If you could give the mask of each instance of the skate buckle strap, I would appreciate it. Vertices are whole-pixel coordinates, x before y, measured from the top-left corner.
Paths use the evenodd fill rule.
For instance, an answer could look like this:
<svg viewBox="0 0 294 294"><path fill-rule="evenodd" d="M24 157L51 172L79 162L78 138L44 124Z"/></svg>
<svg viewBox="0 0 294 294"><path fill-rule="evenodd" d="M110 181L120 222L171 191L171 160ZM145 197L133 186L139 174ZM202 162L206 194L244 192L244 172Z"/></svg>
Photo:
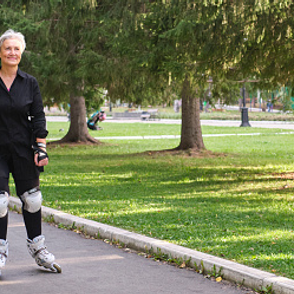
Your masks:
<svg viewBox="0 0 294 294"><path fill-rule="evenodd" d="M45 246L41 246L41 248L37 248L39 249L33 252L33 257L34 257L40 253L44 251L48 251L46 249L48 248Z"/></svg>

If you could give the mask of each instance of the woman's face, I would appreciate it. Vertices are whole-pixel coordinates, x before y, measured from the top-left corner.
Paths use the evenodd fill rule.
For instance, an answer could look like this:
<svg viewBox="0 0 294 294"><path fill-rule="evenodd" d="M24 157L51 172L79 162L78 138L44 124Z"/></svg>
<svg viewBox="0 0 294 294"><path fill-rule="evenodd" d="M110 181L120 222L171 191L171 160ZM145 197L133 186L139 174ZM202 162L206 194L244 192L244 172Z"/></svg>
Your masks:
<svg viewBox="0 0 294 294"><path fill-rule="evenodd" d="M2 68L4 66L16 66L20 63L21 57L21 52L22 46L21 42L17 39L13 38L9 39L6 39L3 43L0 49L0 54Z"/></svg>

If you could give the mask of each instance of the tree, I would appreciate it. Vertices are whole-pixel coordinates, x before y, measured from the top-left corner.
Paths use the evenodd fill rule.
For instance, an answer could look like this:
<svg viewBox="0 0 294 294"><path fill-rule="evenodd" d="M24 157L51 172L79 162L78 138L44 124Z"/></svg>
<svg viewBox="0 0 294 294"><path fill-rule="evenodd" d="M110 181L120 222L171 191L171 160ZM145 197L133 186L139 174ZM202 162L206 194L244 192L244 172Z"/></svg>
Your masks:
<svg viewBox="0 0 294 294"><path fill-rule="evenodd" d="M266 83L271 82L280 83L287 78L288 86L293 82L291 65L293 60L293 53L287 54L292 49L293 25L292 14L294 6L287 1L253 0L234 1L148 0L135 1L131 0L52 0L42 1L32 0L22 1L22 6L17 6L15 0L9 0L5 5L11 8L3 11L0 23L5 26L13 19L14 27L22 28L34 50L28 51L27 59L33 73L38 77L47 102L63 102L70 96L72 126L63 141L94 141L89 136L85 125L84 96L91 97L92 90L98 88L107 89L109 97L121 97L125 100L141 102L155 96L163 98L172 85L182 94L182 127L181 142L176 149L205 149L202 138L199 107L201 95L208 86L207 81L212 78L214 92L224 88L216 85L235 83L250 78Z"/></svg>
<svg viewBox="0 0 294 294"><path fill-rule="evenodd" d="M245 82L249 79L260 82L256 86L266 85L267 89L280 82L293 80L289 75L293 70L292 64L293 56L292 52L287 57L287 52L292 49L293 26L292 14L294 6L287 1L252 0L234 1L193 1L181 0L125 1L112 1L118 8L115 17L119 20L121 29L118 34L117 43L122 53L134 62L137 62L137 68L149 72L149 75L160 77L161 83L154 86L168 87L171 82L176 84L177 88L181 87L182 106L182 126L181 141L177 149L193 149L200 150L205 148L202 140L199 110L199 100L202 89L207 87L207 80L213 78L214 92L225 88L216 86L222 84L240 85L241 81Z"/></svg>
<svg viewBox="0 0 294 294"><path fill-rule="evenodd" d="M58 143L69 142L98 143L89 134L86 123L86 113L85 96L91 100L96 94L93 90L103 84L103 75L99 76L99 72L103 72L103 50L103 41L92 33L92 28L99 25L99 17L105 10L97 10L97 1L87 0L53 0L39 1L30 0L21 2L17 1L9 1L1 6L2 16L9 13L10 17L5 17L1 28L11 27L22 32L26 36L27 48L23 62L27 71L38 78L45 104L50 105L54 103L70 103L71 121L69 131ZM91 77L82 71L84 62L90 54L93 61L99 60L101 66L96 69L96 74ZM88 71L92 63L88 62L85 70ZM88 49L91 45L96 51Z"/></svg>
<svg viewBox="0 0 294 294"><path fill-rule="evenodd" d="M37 51L32 52L30 58L37 76L41 77L41 86L47 98L52 99L55 103L64 102L66 97L69 97L71 124L68 133L58 143L71 142L96 143L97 141L89 135L86 123L86 116L85 93L90 94L87 89L91 90L95 85L100 83L97 78L93 83L82 78L83 74L80 70L80 62L83 57L81 53L84 51L85 36L89 35L89 30L93 24L92 17L95 7L93 7L91 1L77 1L65 0L63 1L47 1L41 4L34 2L29 8L27 12L29 14L34 13L43 23L39 30L40 36L32 38L32 36L30 41L36 44ZM36 15L36 9L40 10Z"/></svg>
<svg viewBox="0 0 294 294"><path fill-rule="evenodd" d="M239 52L235 48L238 43L238 38L232 39L228 45L224 37L238 35L243 28L239 19L236 15L238 5L230 2L221 4L214 1L173 1L124 1L114 2L120 5L119 13L114 16L120 20L122 29L118 35L117 42L120 51L133 60L133 65L137 61L137 69L148 73L148 75L155 76L160 83L153 83L153 87L167 87L173 82L177 88L181 88L182 108L182 124L181 141L177 149L194 149L198 150L205 149L203 141L200 120L200 101L201 89L208 87L208 81L212 75L216 84L218 79L223 79L228 71L228 65ZM230 23L226 20L233 18L234 22Z"/></svg>

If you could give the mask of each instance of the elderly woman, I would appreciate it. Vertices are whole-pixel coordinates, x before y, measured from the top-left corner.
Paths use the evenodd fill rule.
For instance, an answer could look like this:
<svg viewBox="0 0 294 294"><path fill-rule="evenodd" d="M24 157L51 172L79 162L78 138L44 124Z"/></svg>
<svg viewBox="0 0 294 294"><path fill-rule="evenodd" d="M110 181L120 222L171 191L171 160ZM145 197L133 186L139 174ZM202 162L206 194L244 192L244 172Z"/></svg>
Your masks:
<svg viewBox="0 0 294 294"><path fill-rule="evenodd" d="M8 223L9 179L10 172L12 174L16 188L16 192L22 203L22 209L24 221L27 233L27 244L28 250L39 266L42 266L56 272L61 272L60 267L56 264L54 255L48 252L44 243L46 238L42 235L41 220L41 211L42 195L39 188L39 175L44 166L48 164L48 157L46 151L46 138L47 134L45 117L42 100L39 87L36 79L18 68L21 58L26 46L24 37L21 33L11 30L7 30L0 38L0 57L1 61L0 78L0 275L1 273L1 268L5 265L8 254L7 229Z"/></svg>

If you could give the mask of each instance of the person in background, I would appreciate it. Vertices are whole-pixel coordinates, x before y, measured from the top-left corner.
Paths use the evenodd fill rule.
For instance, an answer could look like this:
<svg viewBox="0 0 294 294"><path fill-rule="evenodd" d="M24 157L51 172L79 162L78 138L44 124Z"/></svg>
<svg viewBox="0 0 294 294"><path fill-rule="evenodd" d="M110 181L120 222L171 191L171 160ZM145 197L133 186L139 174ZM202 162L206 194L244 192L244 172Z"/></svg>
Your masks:
<svg viewBox="0 0 294 294"><path fill-rule="evenodd" d="M272 108L272 104L270 100L268 100L267 106L268 112L271 112Z"/></svg>
<svg viewBox="0 0 294 294"><path fill-rule="evenodd" d="M87 124L88 128L92 130L101 130L102 128L98 126L98 122L101 122L105 120L106 118L106 113L100 109L101 110L97 111L88 119Z"/></svg>

